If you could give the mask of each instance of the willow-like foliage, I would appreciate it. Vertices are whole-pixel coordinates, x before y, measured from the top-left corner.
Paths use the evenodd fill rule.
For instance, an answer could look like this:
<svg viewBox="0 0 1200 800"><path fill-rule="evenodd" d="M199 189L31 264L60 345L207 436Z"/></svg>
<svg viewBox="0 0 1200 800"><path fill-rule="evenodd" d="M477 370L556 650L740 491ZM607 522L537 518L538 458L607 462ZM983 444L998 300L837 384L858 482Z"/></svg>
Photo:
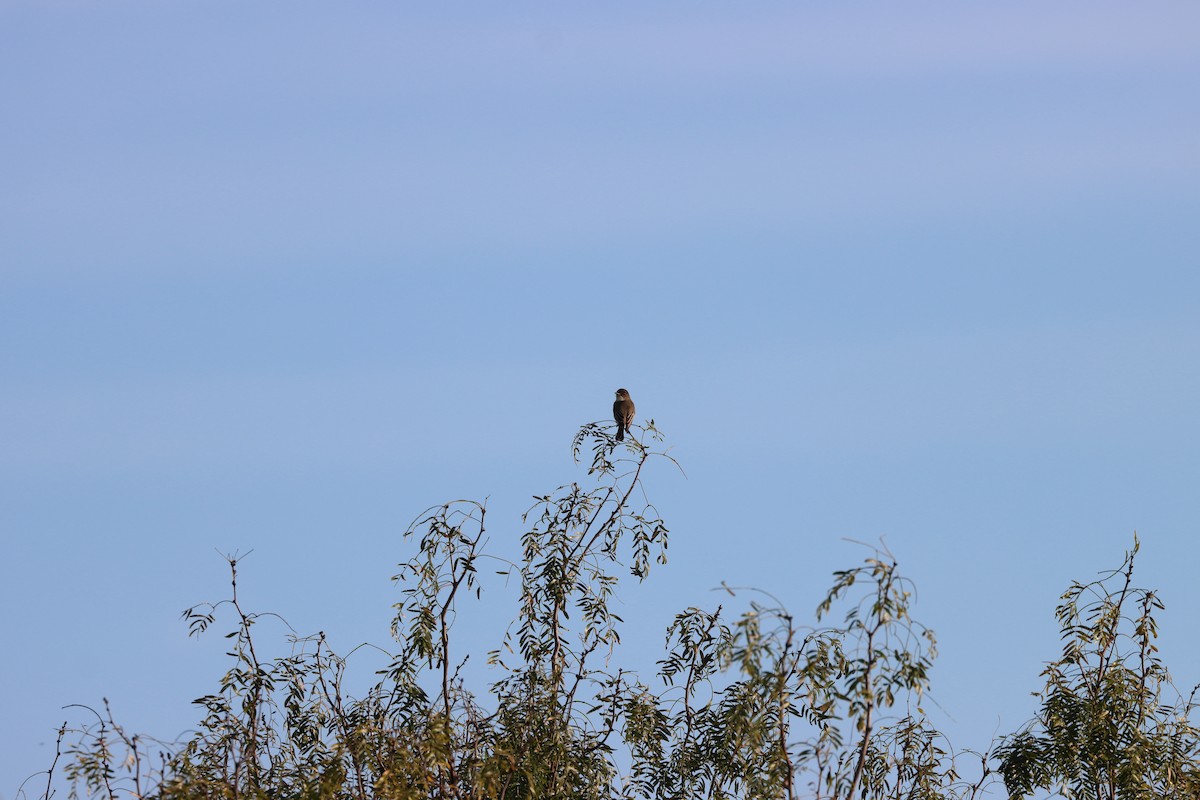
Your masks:
<svg viewBox="0 0 1200 800"><path fill-rule="evenodd" d="M518 554L492 550L486 505L472 501L445 502L422 513L405 533L412 551L394 575L399 589L385 667L358 697L347 692L349 660L332 651L324 634L289 636L285 656L265 657L260 641L267 616L245 608L238 594L238 557L229 557L229 597L184 612L191 636L224 626L230 665L211 693L194 700L200 715L195 729L172 743L129 734L106 705L78 726L63 726L41 796L50 800L64 778L71 798L374 800L580 800L728 798L797 800L967 800L995 796L998 774L1013 799L1049 792L1092 800L1200 797L1197 732L1188 720L1192 699L1168 698L1169 678L1155 651L1157 595L1132 588L1133 558L1100 582L1072 585L1057 612L1066 642L1062 656L1047 667L1042 711L1026 728L982 751L956 751L924 714L937 646L933 633L911 617L914 589L889 552L874 549L860 565L836 573L806 622L765 591L728 588L721 607L684 609L669 624L655 674L640 675L621 665L621 619L613 608L621 579L645 581L667 560L668 530L642 484L653 464L673 464L652 421L620 444L598 423L582 427L572 445L582 478L538 497L522 519ZM511 625L491 643L464 642L455 630L460 615L488 599L484 579L520 583ZM470 686L461 670L469 657L488 662L490 679Z"/></svg>

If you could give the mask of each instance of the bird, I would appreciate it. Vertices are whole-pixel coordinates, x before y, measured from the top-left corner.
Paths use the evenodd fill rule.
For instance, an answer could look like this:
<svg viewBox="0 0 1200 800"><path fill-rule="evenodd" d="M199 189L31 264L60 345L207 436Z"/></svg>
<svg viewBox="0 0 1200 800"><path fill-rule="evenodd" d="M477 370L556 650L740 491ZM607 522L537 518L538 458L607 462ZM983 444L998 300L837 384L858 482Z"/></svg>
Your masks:
<svg viewBox="0 0 1200 800"><path fill-rule="evenodd" d="M624 440L625 431L629 429L635 416L635 405L626 389L620 387L615 394L616 398L613 404L613 415L617 425L616 441L620 442Z"/></svg>

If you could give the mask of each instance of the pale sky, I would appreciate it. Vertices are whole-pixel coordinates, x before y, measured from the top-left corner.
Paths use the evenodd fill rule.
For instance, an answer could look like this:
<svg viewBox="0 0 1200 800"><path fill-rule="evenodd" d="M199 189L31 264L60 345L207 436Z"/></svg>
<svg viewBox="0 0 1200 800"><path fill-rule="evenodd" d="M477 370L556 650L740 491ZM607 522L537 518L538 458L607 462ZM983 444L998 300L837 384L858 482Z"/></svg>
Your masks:
<svg viewBox="0 0 1200 800"><path fill-rule="evenodd" d="M394 566L412 553L399 534L425 507L460 497L488 498L496 549L515 555L527 498L584 476L568 458L576 427L606 416L621 385L664 432L688 475L652 469L646 487L672 531L671 561L646 584L621 589L631 647L653 652L673 614L689 605L716 606L720 582L768 589L803 617L822 599L831 573L867 555L844 538L886 542L920 590L915 616L937 631L942 654L932 674L936 719L960 748L979 748L1028 719L1042 664L1059 653L1052 608L1067 584L1118 564L1137 530L1143 542L1139 582L1162 590L1162 649L1180 685L1200 682L1200 591L1195 584L1200 386L1200 7L1193 3L822 4L760 3L455 4L454 9L390 3L4 2L0 13L0 530L9 555L0 562L0 799L51 761L54 728L107 696L131 729L171 739L199 719L191 700L212 690L225 668L219 635L189 641L178 612L226 591L222 552L255 550L242 567L247 601L347 650L364 640L387 646ZM481 654L498 643L496 621L463 622Z"/></svg>

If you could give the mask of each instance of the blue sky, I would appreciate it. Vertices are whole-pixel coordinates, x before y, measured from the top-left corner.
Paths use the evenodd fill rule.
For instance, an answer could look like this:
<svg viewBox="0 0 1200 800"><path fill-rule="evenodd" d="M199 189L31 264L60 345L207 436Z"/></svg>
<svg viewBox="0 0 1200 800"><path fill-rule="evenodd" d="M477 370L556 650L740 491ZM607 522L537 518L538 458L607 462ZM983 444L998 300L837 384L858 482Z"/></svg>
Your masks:
<svg viewBox="0 0 1200 800"><path fill-rule="evenodd" d="M38 2L0 4L0 527L9 556L0 563L1 712L0 799L47 762L63 704L111 701L129 727L170 738L197 718L189 700L211 689L223 669L220 640L187 640L178 612L225 591L221 552L251 550L241 584L253 606L282 613L300 631L326 630L344 651L364 640L386 644L394 565L410 553L399 534L424 507L457 497L488 498L496 548L514 548L527 498L579 477L567 449L577 425L606 417L618 385L663 429L688 475L652 470L647 488L673 531L671 562L646 585L623 590L628 641L653 648L674 611L716 602L709 589L723 582L767 588L800 614L816 606L832 572L866 555L842 539L885 540L920 590L916 615L940 635L934 692L958 747L977 747L1028 718L1041 664L1058 651L1052 606L1069 581L1118 564L1136 529L1143 540L1140 580L1164 594L1163 650L1182 685L1200 681L1195 579L1200 387L1200 104L1200 10L1193 3L795 4L656 3L456 5L453 11L406 4ZM500 632L481 622L466 631L488 650Z"/></svg>

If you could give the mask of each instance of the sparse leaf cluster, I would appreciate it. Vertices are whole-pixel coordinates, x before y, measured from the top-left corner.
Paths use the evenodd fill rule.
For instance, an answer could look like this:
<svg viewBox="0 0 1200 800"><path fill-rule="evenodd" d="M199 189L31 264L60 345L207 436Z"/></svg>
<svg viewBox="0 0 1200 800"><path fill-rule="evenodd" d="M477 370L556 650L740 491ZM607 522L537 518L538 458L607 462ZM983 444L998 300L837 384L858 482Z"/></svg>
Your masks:
<svg viewBox="0 0 1200 800"><path fill-rule="evenodd" d="M1200 732L1189 718L1195 704L1195 690L1183 698L1175 689L1155 643L1158 628L1153 614L1164 607L1155 592L1133 587L1134 560L1139 547L1136 541L1121 567L1097 582L1075 583L1063 594L1056 615L1062 629L1063 649L1061 657L1045 668L1046 686L1038 696L1043 703L1034 721L1004 742L998 751L1004 780L1013 797L1026 797L1041 789L1081 800L1142 800L1200 797Z"/></svg>

